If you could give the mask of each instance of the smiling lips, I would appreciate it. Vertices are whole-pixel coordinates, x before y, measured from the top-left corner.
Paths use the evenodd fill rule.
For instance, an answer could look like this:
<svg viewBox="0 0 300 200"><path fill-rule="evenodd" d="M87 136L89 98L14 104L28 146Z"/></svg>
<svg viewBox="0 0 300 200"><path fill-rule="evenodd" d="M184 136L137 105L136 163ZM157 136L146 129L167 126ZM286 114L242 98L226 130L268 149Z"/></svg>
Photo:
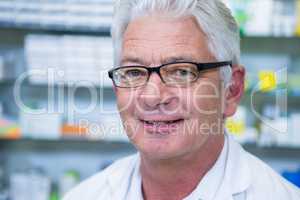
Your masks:
<svg viewBox="0 0 300 200"><path fill-rule="evenodd" d="M144 125L145 130L150 133L153 134L159 134L163 135L170 134L173 130L174 132L183 121L185 119L180 118L179 119L169 120L140 120Z"/></svg>

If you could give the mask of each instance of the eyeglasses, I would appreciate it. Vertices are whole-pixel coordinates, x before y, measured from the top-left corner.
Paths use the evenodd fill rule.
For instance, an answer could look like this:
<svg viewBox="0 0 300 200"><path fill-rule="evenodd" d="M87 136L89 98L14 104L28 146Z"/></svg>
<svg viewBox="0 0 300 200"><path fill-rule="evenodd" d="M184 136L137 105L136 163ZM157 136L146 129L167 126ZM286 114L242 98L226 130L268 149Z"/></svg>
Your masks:
<svg viewBox="0 0 300 200"><path fill-rule="evenodd" d="M156 67L136 66L126 66L118 67L113 69L108 72L109 78L111 78L113 82L116 87L127 88L134 88L144 86L148 81L152 72L154 72L158 74L163 83L169 86L186 86L191 83L197 80L204 71L221 67L226 66L232 66L232 61L226 61L224 62L198 63L192 62L176 62L164 64Z"/></svg>

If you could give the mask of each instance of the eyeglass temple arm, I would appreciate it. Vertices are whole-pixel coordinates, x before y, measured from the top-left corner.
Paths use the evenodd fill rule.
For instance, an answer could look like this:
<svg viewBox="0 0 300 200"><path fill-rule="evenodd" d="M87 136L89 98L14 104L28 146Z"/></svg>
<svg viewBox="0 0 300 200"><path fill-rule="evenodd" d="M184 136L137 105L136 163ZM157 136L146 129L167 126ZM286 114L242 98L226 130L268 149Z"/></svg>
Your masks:
<svg viewBox="0 0 300 200"><path fill-rule="evenodd" d="M198 69L201 70L205 70L215 68L217 68L228 65L232 67L232 62L230 61L225 61L223 62L207 63L201 63L197 64Z"/></svg>

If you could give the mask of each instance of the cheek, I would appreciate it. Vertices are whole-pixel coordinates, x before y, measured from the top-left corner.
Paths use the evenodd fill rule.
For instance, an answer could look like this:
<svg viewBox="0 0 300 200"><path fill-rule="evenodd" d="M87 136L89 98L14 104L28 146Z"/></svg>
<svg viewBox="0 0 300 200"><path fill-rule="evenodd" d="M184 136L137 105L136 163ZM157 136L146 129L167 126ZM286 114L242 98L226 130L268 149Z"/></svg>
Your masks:
<svg viewBox="0 0 300 200"><path fill-rule="evenodd" d="M120 113L123 116L128 114L132 114L132 111L134 107L134 94L131 92L127 91L117 90L116 93L117 106Z"/></svg>
<svg viewBox="0 0 300 200"><path fill-rule="evenodd" d="M200 116L206 116L208 117L215 114L218 114L220 109L219 101L217 98L209 97L203 97L203 98L195 100L193 103L194 105L193 104L194 113L195 113Z"/></svg>
<svg viewBox="0 0 300 200"><path fill-rule="evenodd" d="M205 140L205 136L209 133L218 131L219 126L218 123L218 119L220 115L221 107L221 99L218 93L219 89L213 87L204 86L200 87L196 87L187 92L185 96L189 96L189 100L184 103L186 105L189 115L189 120L187 120L186 127L187 132L191 135L197 135L201 134L201 137L196 137L198 138L194 140Z"/></svg>
<svg viewBox="0 0 300 200"><path fill-rule="evenodd" d="M208 95L209 92L207 90L205 96L203 91L200 93L195 92L191 91L186 91L188 92L183 93L181 98L180 99L180 105L184 110L191 117L198 117L198 119L201 115L205 115L217 113L217 112L219 106L219 102L220 102L218 97L211 94Z"/></svg>
<svg viewBox="0 0 300 200"><path fill-rule="evenodd" d="M118 91L117 89L116 94L117 106L119 111L122 122L123 127L129 139L134 139L139 128L140 127L136 127L139 125L136 121L134 113L135 113L135 107L134 94L130 93L132 92L122 91Z"/></svg>
<svg viewBox="0 0 300 200"><path fill-rule="evenodd" d="M140 128L141 124L137 121L136 114L137 105L136 98L137 100L136 95L137 95L136 91L118 91L116 92L117 104L118 108L123 125L123 129L124 128L126 133L130 139L136 137L135 133L136 134Z"/></svg>
<svg viewBox="0 0 300 200"><path fill-rule="evenodd" d="M214 82L210 81L206 81L206 82L200 84L195 87L193 91L191 103L194 111L195 112L199 115L209 115L218 114L221 108L221 97L222 95L218 85Z"/></svg>

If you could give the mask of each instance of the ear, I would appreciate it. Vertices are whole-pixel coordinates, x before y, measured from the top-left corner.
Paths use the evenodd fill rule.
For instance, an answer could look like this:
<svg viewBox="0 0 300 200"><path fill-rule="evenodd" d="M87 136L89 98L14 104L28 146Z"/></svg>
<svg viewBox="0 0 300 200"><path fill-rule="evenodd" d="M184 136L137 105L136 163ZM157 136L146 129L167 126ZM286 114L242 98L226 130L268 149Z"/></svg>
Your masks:
<svg viewBox="0 0 300 200"><path fill-rule="evenodd" d="M224 115L226 118L232 116L236 111L240 101L244 93L245 70L245 68L243 66L239 65L233 65L232 68L232 77L230 82L228 88L226 88L225 97L225 106Z"/></svg>

